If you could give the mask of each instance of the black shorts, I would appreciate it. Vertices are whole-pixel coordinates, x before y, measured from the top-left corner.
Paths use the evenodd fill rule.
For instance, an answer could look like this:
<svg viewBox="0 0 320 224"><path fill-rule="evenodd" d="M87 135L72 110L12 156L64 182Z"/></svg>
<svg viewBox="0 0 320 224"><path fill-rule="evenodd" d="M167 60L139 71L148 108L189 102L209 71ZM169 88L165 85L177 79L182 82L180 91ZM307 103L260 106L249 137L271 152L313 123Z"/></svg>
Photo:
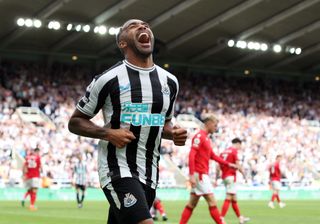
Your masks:
<svg viewBox="0 0 320 224"><path fill-rule="evenodd" d="M76 189L82 189L80 190L85 191L86 190L86 186L85 185L81 185L77 184L75 186Z"/></svg>
<svg viewBox="0 0 320 224"><path fill-rule="evenodd" d="M143 184L139 180L132 178L122 178L109 183L106 187L102 188L110 204L108 220L107 224L136 224L144 220L151 218L150 209L153 203L155 196L155 190L148 186Z"/></svg>

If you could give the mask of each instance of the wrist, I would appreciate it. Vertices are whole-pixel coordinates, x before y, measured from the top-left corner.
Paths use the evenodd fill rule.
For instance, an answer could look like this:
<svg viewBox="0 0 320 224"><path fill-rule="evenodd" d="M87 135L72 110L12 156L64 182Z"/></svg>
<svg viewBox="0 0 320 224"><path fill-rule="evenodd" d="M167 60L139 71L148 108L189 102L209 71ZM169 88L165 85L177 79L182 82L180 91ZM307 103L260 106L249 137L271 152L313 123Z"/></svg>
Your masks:
<svg viewBox="0 0 320 224"><path fill-rule="evenodd" d="M162 136L164 139L173 140L172 128L171 130L171 128L167 128L163 130L163 132Z"/></svg>
<svg viewBox="0 0 320 224"><path fill-rule="evenodd" d="M111 128L102 128L101 132L101 136L100 139L108 141L110 141L112 134L113 133Z"/></svg>
<svg viewBox="0 0 320 224"><path fill-rule="evenodd" d="M172 134L173 128L171 122L166 122L163 128L162 138L170 140L173 140L173 132Z"/></svg>

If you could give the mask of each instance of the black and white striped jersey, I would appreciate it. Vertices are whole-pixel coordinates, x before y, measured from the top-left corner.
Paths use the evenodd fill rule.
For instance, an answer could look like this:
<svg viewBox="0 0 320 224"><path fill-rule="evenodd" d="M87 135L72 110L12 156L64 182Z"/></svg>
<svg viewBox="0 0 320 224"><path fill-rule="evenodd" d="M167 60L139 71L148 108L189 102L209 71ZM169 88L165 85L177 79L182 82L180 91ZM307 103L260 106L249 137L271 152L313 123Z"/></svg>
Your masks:
<svg viewBox="0 0 320 224"><path fill-rule="evenodd" d="M110 181L118 178L131 177L139 179L141 182L155 188L158 180L158 171L159 151L161 140L162 130L166 120L170 120L174 111L174 105L179 89L177 78L167 71L156 65L150 68L142 68L135 66L125 60L115 65L100 75L94 78L90 85L88 86L85 94L77 105L77 109L87 115L93 117L102 109L105 124L115 129L120 128L129 128L137 138L123 148L117 148L111 143L104 141L100 141L99 145L98 164L98 168L101 187L106 186Z"/></svg>
<svg viewBox="0 0 320 224"><path fill-rule="evenodd" d="M78 162L74 167L73 174L74 172L74 178L75 184L79 185L83 185L86 186L87 182L87 177L86 179L87 173L87 168L85 163L83 162Z"/></svg>

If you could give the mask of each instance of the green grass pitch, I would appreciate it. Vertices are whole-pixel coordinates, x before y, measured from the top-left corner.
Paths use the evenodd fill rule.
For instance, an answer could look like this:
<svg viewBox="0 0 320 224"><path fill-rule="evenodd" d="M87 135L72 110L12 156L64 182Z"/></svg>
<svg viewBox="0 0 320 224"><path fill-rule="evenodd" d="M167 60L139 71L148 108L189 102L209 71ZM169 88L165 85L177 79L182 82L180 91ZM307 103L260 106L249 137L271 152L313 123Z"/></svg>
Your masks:
<svg viewBox="0 0 320 224"><path fill-rule="evenodd" d="M78 209L75 202L67 201L40 201L37 203L39 210L33 212L21 207L19 201L0 201L0 224L70 224L74 223L81 224L105 224L107 216L108 203L101 201L85 201L84 208ZM279 208L273 209L267 208L267 201L239 201L240 211L245 215L251 218L250 224L320 224L320 200L314 200L310 201L304 200L299 201L287 201L287 206L282 209ZM169 219L166 223L171 224L178 224L180 215L186 203L185 201L163 201ZM189 222L191 224L201 224L214 223L210 218L207 206L204 201L200 201L198 206L195 210ZM229 211L226 218L227 224L234 224L238 223L234 213L230 205ZM221 206L222 201L219 201L219 209ZM160 220L158 223L165 223Z"/></svg>

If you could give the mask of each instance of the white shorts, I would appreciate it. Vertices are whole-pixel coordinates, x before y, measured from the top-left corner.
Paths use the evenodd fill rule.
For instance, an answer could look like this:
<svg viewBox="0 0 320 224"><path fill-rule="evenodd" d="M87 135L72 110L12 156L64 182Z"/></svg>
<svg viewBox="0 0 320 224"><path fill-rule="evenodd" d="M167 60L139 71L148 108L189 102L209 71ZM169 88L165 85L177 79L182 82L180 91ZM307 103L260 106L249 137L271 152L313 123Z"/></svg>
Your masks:
<svg viewBox="0 0 320 224"><path fill-rule="evenodd" d="M40 178L29 178L31 179L27 179L25 182L25 186L27 189L34 188L39 188L40 184Z"/></svg>
<svg viewBox="0 0 320 224"><path fill-rule="evenodd" d="M271 181L271 185L273 190L280 190L281 186L281 182L279 181Z"/></svg>
<svg viewBox="0 0 320 224"><path fill-rule="evenodd" d="M196 181L196 185L195 187L191 189L191 193L193 193L197 195L198 196L206 195L211 194L213 194L213 186L211 183L209 176L206 174L202 174L200 179L200 175L198 173L194 173L194 176Z"/></svg>
<svg viewBox="0 0 320 224"><path fill-rule="evenodd" d="M224 185L226 189L226 193L232 194L236 194L236 185L234 179L234 177L233 176L230 176L226 177L223 181Z"/></svg>

